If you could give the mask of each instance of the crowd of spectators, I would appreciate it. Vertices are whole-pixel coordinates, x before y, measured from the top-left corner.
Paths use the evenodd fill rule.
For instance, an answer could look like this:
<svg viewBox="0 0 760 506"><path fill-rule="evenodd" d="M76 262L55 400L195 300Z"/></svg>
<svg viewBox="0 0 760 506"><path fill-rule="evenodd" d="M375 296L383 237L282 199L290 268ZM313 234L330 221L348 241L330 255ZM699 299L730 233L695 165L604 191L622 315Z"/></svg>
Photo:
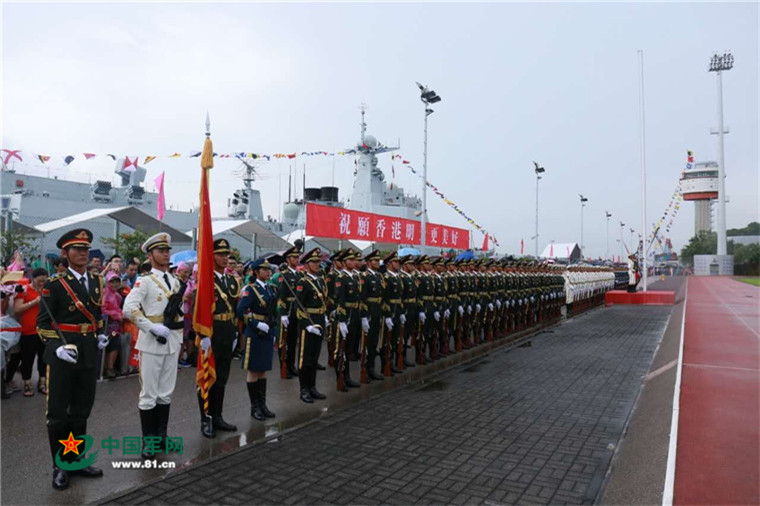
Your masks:
<svg viewBox="0 0 760 506"><path fill-rule="evenodd" d="M0 363L2 382L0 393L5 400L20 391L24 397L33 397L36 393L47 394L46 367L43 357L44 344L36 332L37 315L40 310L40 292L49 278L63 274L68 270L68 262L63 258L48 259L46 263L37 255L25 260L21 253L17 252L7 266L0 266L0 292L2 299L0 306ZM124 300L140 276L151 271L150 263L139 258L124 259L119 255L113 255L104 262L100 256L92 256L88 270L103 277L102 316L106 330L111 339L101 358L102 378L110 380L138 373L138 356L134 349L138 330L123 313ZM192 329L192 312L196 283L197 266L192 263L180 262L171 265L171 272L187 284L184 296L184 340L177 367L194 367L196 363L195 335ZM239 278L241 287L248 283L251 271L246 271L244 263L231 256L226 272ZM242 339L234 354L238 360L241 356ZM36 388L32 381L36 362L37 375Z"/></svg>

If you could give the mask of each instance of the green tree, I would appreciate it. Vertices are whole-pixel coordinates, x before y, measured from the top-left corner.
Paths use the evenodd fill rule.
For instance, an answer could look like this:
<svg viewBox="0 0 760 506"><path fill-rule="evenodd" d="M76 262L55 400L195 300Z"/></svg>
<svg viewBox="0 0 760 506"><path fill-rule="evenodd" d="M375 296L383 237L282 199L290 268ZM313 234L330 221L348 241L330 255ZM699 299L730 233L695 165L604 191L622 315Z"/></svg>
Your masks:
<svg viewBox="0 0 760 506"><path fill-rule="evenodd" d="M754 243L756 244L748 244L744 245L740 244L736 245L734 253L735 256L734 261L735 265L741 265L756 266L760 265L760 244Z"/></svg>
<svg viewBox="0 0 760 506"><path fill-rule="evenodd" d="M136 257L142 259L144 255L141 249L141 245L146 241L149 235L139 230L135 230L130 233L121 233L115 238L101 238L101 241L106 247L113 248L116 253L120 255L126 260Z"/></svg>
<svg viewBox="0 0 760 506"><path fill-rule="evenodd" d="M727 229L727 236L733 236L756 235L760 235L760 222L750 222L746 227L739 229Z"/></svg>
<svg viewBox="0 0 760 506"><path fill-rule="evenodd" d="M696 236L692 237L687 245L681 250L681 260L682 264L693 266L693 255L699 255L716 254L717 250L717 233L702 231Z"/></svg>
<svg viewBox="0 0 760 506"><path fill-rule="evenodd" d="M13 261L13 255L16 250L20 251L24 255L27 265L31 265L31 257L37 254L38 247L34 237L25 231L19 228L11 226L11 230L0 234L0 255L3 262L6 266Z"/></svg>

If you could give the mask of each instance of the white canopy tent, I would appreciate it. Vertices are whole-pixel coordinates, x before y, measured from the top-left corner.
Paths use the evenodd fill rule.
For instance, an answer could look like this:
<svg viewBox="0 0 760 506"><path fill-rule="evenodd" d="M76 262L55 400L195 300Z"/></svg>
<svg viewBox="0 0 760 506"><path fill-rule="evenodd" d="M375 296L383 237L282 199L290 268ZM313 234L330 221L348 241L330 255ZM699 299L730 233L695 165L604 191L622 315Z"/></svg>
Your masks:
<svg viewBox="0 0 760 506"><path fill-rule="evenodd" d="M542 258L549 258L557 260L575 261L580 259L580 248L577 243L551 243L545 247L545 248L540 256Z"/></svg>

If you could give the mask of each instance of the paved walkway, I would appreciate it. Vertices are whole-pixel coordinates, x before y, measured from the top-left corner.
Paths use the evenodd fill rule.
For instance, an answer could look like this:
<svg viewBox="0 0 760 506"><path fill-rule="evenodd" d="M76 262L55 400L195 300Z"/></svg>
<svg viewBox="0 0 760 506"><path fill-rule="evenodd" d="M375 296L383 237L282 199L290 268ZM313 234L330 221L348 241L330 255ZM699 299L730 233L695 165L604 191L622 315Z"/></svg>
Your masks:
<svg viewBox="0 0 760 506"><path fill-rule="evenodd" d="M500 349L476 364L453 370L428 383L406 388L346 409L261 445L251 445L219 458L173 474L113 499L114 503L335 504L528 503L591 503L598 498L606 473L670 315L670 308L613 306L578 317L533 340L533 346L506 352Z"/></svg>
<svg viewBox="0 0 760 506"><path fill-rule="evenodd" d="M760 504L760 408L759 404L760 372L758 365L760 345L760 288L725 277L690 277L688 284L676 460L674 496L674 504Z"/></svg>

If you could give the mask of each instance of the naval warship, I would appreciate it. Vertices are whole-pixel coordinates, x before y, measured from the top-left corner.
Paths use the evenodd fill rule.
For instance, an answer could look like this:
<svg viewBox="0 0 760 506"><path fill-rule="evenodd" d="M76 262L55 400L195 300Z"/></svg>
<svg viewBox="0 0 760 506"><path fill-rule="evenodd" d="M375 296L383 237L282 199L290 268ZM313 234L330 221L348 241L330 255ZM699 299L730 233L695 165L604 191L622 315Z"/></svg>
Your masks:
<svg viewBox="0 0 760 506"><path fill-rule="evenodd" d="M306 203L311 202L420 221L422 213L422 202L419 197L406 194L403 188L387 182L378 160L378 155L399 149L384 145L367 132L364 107L361 108L360 139L352 151L356 157L356 168L351 193L347 199L341 199L338 188L333 186L303 187L302 198L289 197L283 204L281 221L264 215L260 191L255 188L256 169L246 158L237 158L244 167L242 184L227 201L227 216L214 218L215 236L224 236L247 257L252 250L251 243L258 241L257 253L293 242L297 238L304 238ZM4 166L0 172L0 190L3 216L10 216L12 221L32 228L45 223L93 210L132 206L155 218L158 194L146 190L144 183L147 171L143 166L137 166L132 170L124 170L124 158L115 158L115 171L120 184L103 180L87 183L21 172L14 167ZM166 209L163 223L186 234L186 242L178 241L174 250L191 248L193 232L197 225L197 212ZM79 224L91 229L96 238L94 246L107 254L112 253L99 239L132 230L126 225L117 226L109 217L96 217ZM52 233L38 238L39 253L51 256L59 254L54 244L58 234ZM258 239L252 239L240 230L257 232ZM267 241L266 232L271 234Z"/></svg>

